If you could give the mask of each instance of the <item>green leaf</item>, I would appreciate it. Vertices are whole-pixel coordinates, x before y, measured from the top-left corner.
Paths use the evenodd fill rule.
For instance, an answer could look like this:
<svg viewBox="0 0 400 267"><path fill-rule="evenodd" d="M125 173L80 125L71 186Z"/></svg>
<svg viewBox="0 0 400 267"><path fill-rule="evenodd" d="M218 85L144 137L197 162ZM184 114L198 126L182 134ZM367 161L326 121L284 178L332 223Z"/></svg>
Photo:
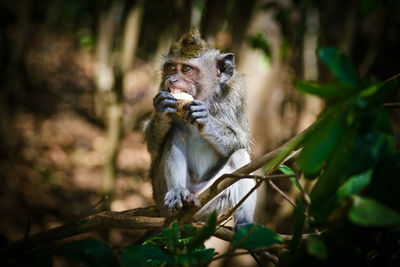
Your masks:
<svg viewBox="0 0 400 267"><path fill-rule="evenodd" d="M181 238L185 238L192 237L195 235L198 230L195 226L191 225L184 225L181 231Z"/></svg>
<svg viewBox="0 0 400 267"><path fill-rule="evenodd" d="M255 249L260 249L265 248L273 244L282 242L282 238L273 231L261 225L250 224L238 230L233 237L231 243L231 248Z"/></svg>
<svg viewBox="0 0 400 267"><path fill-rule="evenodd" d="M323 120L310 134L305 141L303 149L299 157L298 162L300 168L305 174L308 178L308 176L317 174L321 169L324 163L328 158L331 154L334 149L343 137L345 130L345 119L342 113L341 116L332 117L332 116L322 118Z"/></svg>
<svg viewBox="0 0 400 267"><path fill-rule="evenodd" d="M170 255L158 248L150 245L133 245L126 248L122 249L120 253L122 258L123 266L152 266L152 264L158 264L160 265L164 263L169 263L173 260Z"/></svg>
<svg viewBox="0 0 400 267"><path fill-rule="evenodd" d="M167 246L167 244L164 236L154 236L149 238L142 244L145 245L149 245L154 246L159 248L163 248Z"/></svg>
<svg viewBox="0 0 400 267"><path fill-rule="evenodd" d="M353 196L353 205L347 217L354 223L363 226L385 226L396 225L400 224L400 214L388 207L371 198L367 198L358 196Z"/></svg>
<svg viewBox="0 0 400 267"><path fill-rule="evenodd" d="M214 249L196 249L196 250L189 252L191 253L181 254L177 255L174 259L174 262L168 266L208 266L210 262L214 255Z"/></svg>
<svg viewBox="0 0 400 267"><path fill-rule="evenodd" d="M380 88L380 84L374 84L363 90L357 95L362 98L366 98L370 97L374 95L378 92Z"/></svg>
<svg viewBox="0 0 400 267"><path fill-rule="evenodd" d="M293 236L291 242L291 247L292 251L295 251L300 243L303 232L305 221L305 210L300 200L296 199L296 206L294 212L294 219L293 232Z"/></svg>
<svg viewBox="0 0 400 267"><path fill-rule="evenodd" d="M325 99L342 98L348 97L354 90L353 88L347 87L341 84L326 84L322 85L318 83L314 82L308 82L299 80L295 80L294 83L297 89L302 93L315 95Z"/></svg>
<svg viewBox="0 0 400 267"><path fill-rule="evenodd" d="M284 174L287 175L294 175L295 173L294 171L287 166L285 165L281 165L277 168Z"/></svg>
<svg viewBox="0 0 400 267"><path fill-rule="evenodd" d="M369 170L365 172L351 177L348 181L341 185L337 192L337 197L341 198L359 193L362 189L370 183L373 171L371 168L370 170Z"/></svg>
<svg viewBox="0 0 400 267"><path fill-rule="evenodd" d="M340 81L347 85L352 86L357 86L359 82L359 77L355 67L354 67L353 63L349 57L337 48L333 47L324 47L318 50L318 55L322 60L331 70Z"/></svg>
<svg viewBox="0 0 400 267"><path fill-rule="evenodd" d="M190 251L189 256L193 258L198 262L209 260L211 260L214 256L215 250L213 249L203 249L199 250Z"/></svg>
<svg viewBox="0 0 400 267"><path fill-rule="evenodd" d="M288 175L295 175L295 172L291 169L285 165L280 165L278 168L283 174ZM298 180L294 177L290 177L289 180L299 189L297 190L303 191L302 187L299 183Z"/></svg>
<svg viewBox="0 0 400 267"><path fill-rule="evenodd" d="M72 242L67 244L60 249L59 254L66 257L71 257L84 262L91 266L119 266L119 263L113 252L111 248L105 244L97 240L91 239L85 239Z"/></svg>
<svg viewBox="0 0 400 267"><path fill-rule="evenodd" d="M327 248L326 248L325 244L321 238L315 236L311 236L307 238L307 249L308 253L314 256L319 259L323 260L327 258L328 254Z"/></svg>
<svg viewBox="0 0 400 267"><path fill-rule="evenodd" d="M187 246L189 250L192 250L201 246L202 246L205 241L210 238L215 231L216 230L217 220L217 212L214 210L209 216L205 225L198 230L193 237L189 242Z"/></svg>
<svg viewBox="0 0 400 267"><path fill-rule="evenodd" d="M393 135L393 128L391 120L389 115L386 110L382 107L378 107L380 108L370 109L370 112L373 113L373 121L370 126L371 126L372 131L377 131L386 134L386 138ZM392 139L391 142L389 143L392 143Z"/></svg>
<svg viewBox="0 0 400 267"><path fill-rule="evenodd" d="M326 166L326 167L314 186L310 194L311 202L308 212L314 219L315 224L322 223L327 221L328 217L337 204L337 197L336 193L338 188L344 183L346 178L350 177L349 172L355 157L358 156L354 141L351 137L350 133L346 131L344 136L341 138L341 142L336 145L333 153Z"/></svg>
<svg viewBox="0 0 400 267"><path fill-rule="evenodd" d="M391 139L387 137L387 135L377 132L369 132L364 135L359 137L356 142L357 160L351 165L353 173L357 173L364 172L372 168L378 164L383 158L387 153L392 151L392 142L390 142ZM373 123L371 120L371 124Z"/></svg>
<svg viewBox="0 0 400 267"><path fill-rule="evenodd" d="M179 229L178 224L175 220L174 222L172 222L168 228L162 230L162 235L165 239L168 249L171 253L175 254L176 251L179 247Z"/></svg>

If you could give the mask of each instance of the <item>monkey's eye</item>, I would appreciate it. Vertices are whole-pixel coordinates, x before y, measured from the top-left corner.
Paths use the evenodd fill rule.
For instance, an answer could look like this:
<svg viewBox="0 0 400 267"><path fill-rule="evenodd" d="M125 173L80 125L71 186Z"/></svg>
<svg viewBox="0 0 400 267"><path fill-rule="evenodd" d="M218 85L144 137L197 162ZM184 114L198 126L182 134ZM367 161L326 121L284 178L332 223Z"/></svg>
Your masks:
<svg viewBox="0 0 400 267"><path fill-rule="evenodd" d="M182 72L185 73L186 73L192 70L194 68L188 65L183 65L182 68Z"/></svg>
<svg viewBox="0 0 400 267"><path fill-rule="evenodd" d="M171 64L166 64L164 67L164 71L168 74L172 74L176 72L176 69L175 65Z"/></svg>

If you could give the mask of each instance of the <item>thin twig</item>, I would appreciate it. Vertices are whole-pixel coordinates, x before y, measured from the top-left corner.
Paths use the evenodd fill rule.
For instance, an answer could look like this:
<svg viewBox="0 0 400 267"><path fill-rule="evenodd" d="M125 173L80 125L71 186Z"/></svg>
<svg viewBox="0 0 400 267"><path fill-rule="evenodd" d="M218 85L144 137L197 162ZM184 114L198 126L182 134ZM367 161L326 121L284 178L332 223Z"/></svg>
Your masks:
<svg viewBox="0 0 400 267"><path fill-rule="evenodd" d="M262 265L262 264L255 253L256 252L250 252L249 250L249 253L255 261L256 261L257 265L261 267Z"/></svg>
<svg viewBox="0 0 400 267"><path fill-rule="evenodd" d="M228 210L229 211L224 212L224 214L220 216L219 220L218 218L218 223L220 223L232 216L232 215L244 202L262 183L262 181L263 180L259 179L254 187L242 198L241 199L233 208Z"/></svg>
<svg viewBox="0 0 400 267"><path fill-rule="evenodd" d="M297 206L283 191L270 180L268 182L272 187L275 190L285 199L294 207L298 207Z"/></svg>
<svg viewBox="0 0 400 267"><path fill-rule="evenodd" d="M384 84L399 77L400 77L400 73L397 74L389 78L382 83Z"/></svg>
<svg viewBox="0 0 400 267"><path fill-rule="evenodd" d="M227 173L220 176L212 186L218 186L218 183L227 178L231 178L239 180L242 179L250 179L263 180L267 180L279 178L288 178L296 176L296 175L289 174L291 175L284 174L264 175L243 174L242 174Z"/></svg>
<svg viewBox="0 0 400 267"><path fill-rule="evenodd" d="M105 202L109 197L108 195L104 195L93 205L87 209L74 216L74 218L69 222L74 223L72 222L77 221L86 217L90 215L94 214L95 209L101 204Z"/></svg>
<svg viewBox="0 0 400 267"><path fill-rule="evenodd" d="M224 221L230 217L244 202L262 183L262 181L277 178L290 178L295 176L296 175L291 175L281 174L262 176L262 175L240 174L225 174L218 178L217 180L214 184L219 185L217 184L226 178L241 179L256 179L257 181L256 185L232 208L228 210L222 215L221 215L218 220L218 224Z"/></svg>
<svg viewBox="0 0 400 267"><path fill-rule="evenodd" d="M218 178L214 184L211 186L218 186L218 185L222 180L226 178L241 179L256 179L257 181L256 185L231 209L227 211L218 219L218 223L220 223L229 218L244 202L257 188L261 185L262 181L277 178L288 178L295 177L295 175L277 174L273 175L269 175L261 176L263 175L243 174L238 174L233 173L229 174L225 174ZM301 149L295 151L285 158L282 162L282 164L292 158L297 156Z"/></svg>
<svg viewBox="0 0 400 267"><path fill-rule="evenodd" d="M272 263L276 266L280 265L279 264L279 258L276 256L272 254L267 251L264 250L264 251L259 252L260 256L260 258L264 258L262 259L267 260Z"/></svg>

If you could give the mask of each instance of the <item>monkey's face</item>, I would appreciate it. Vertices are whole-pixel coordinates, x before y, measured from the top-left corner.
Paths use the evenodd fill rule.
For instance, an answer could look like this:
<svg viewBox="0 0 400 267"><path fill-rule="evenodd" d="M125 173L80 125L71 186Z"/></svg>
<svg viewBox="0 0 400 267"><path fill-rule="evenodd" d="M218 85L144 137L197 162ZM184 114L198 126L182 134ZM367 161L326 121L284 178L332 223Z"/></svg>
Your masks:
<svg viewBox="0 0 400 267"><path fill-rule="evenodd" d="M197 88L199 84L200 69L194 62L177 60L175 61L168 61L164 64L163 69L163 75L164 87L162 89L171 93L175 93L184 92L196 97L197 92Z"/></svg>
<svg viewBox="0 0 400 267"><path fill-rule="evenodd" d="M163 66L163 83L160 89L172 93L186 92L198 100L205 101L213 95L219 93L220 85L230 79L234 71L234 58L233 54L221 54L216 50L212 50L199 57L185 60L183 59L170 58L166 60Z"/></svg>

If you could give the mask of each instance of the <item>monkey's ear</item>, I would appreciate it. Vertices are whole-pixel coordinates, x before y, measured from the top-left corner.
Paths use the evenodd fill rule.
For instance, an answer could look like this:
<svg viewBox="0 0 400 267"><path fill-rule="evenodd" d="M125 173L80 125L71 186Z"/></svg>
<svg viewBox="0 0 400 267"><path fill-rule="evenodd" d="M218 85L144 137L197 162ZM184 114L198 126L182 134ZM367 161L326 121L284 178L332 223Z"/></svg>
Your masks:
<svg viewBox="0 0 400 267"><path fill-rule="evenodd" d="M235 65L234 60L234 54L230 53L224 53L226 54L222 54L217 57L217 74L218 78L221 83L224 83L229 80L232 76L234 72Z"/></svg>

